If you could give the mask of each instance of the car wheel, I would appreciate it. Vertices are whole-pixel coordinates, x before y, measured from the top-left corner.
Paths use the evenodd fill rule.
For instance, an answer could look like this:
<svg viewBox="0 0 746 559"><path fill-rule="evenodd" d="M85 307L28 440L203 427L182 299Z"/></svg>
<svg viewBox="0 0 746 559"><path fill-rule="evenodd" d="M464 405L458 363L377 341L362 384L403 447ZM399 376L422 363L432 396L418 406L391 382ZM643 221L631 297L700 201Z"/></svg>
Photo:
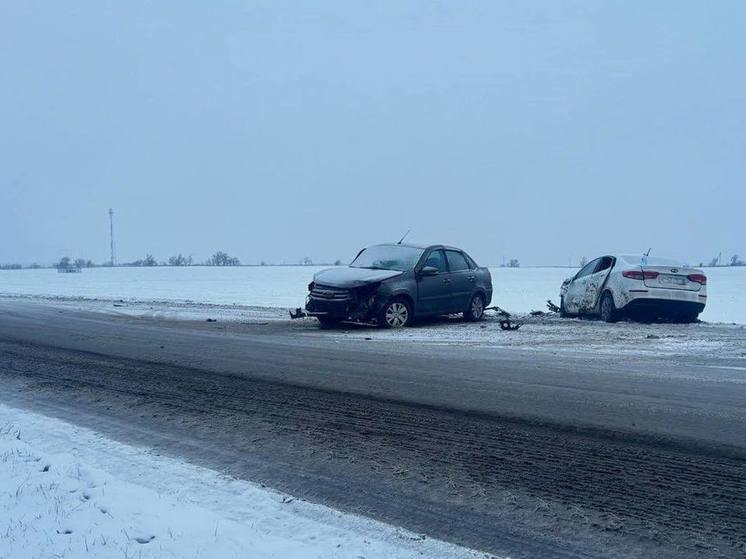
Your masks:
<svg viewBox="0 0 746 559"><path fill-rule="evenodd" d="M410 304L404 299L400 298L396 298L385 304L379 312L377 322L380 328L400 328L410 324L412 317L412 312Z"/></svg>
<svg viewBox="0 0 746 559"><path fill-rule="evenodd" d="M559 316L562 318L568 318L571 316L567 313L564 302L564 297L561 297L560 300L559 312Z"/></svg>
<svg viewBox="0 0 746 559"><path fill-rule="evenodd" d="M479 321L483 319L484 313L484 301L483 297L479 294L475 294L472 298L467 309L463 314L465 320L472 322Z"/></svg>
<svg viewBox="0 0 746 559"><path fill-rule="evenodd" d="M601 300L600 311L601 319L608 323L612 323L618 321L618 312L616 308L614 303L613 298L610 292L606 291L603 295Z"/></svg>

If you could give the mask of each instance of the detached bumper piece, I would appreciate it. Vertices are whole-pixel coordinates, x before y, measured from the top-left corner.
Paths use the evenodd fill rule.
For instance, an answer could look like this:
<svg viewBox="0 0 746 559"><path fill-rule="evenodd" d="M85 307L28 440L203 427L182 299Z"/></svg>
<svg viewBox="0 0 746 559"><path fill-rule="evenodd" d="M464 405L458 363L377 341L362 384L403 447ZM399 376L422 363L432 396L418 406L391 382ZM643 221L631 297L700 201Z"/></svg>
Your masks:
<svg viewBox="0 0 746 559"><path fill-rule="evenodd" d="M306 311L299 307L294 310L290 310L289 313L291 319L298 319L305 318L312 315L309 315Z"/></svg>
<svg viewBox="0 0 746 559"><path fill-rule="evenodd" d="M496 306L487 307L483 310L491 310L496 312L499 318L499 325L502 330L513 331L517 330L521 327L520 323L515 322L511 320L511 314L503 309L495 305Z"/></svg>

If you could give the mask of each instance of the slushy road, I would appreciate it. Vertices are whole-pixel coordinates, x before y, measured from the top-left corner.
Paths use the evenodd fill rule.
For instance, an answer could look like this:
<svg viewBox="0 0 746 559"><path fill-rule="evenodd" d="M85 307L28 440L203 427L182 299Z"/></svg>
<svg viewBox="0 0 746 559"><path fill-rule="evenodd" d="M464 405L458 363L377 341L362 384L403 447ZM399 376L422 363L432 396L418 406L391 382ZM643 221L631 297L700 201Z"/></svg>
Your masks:
<svg viewBox="0 0 746 559"><path fill-rule="evenodd" d="M736 557L746 553L746 374L738 361L688 357L555 355L526 349L483 346L341 338L338 333L298 327L286 321L213 323L121 317L67 310L22 301L2 300L0 304L0 399L8 404L29 407L100 431L119 440L147 446L312 500L405 526L417 532L510 557ZM738 335L739 330L723 330L719 336Z"/></svg>

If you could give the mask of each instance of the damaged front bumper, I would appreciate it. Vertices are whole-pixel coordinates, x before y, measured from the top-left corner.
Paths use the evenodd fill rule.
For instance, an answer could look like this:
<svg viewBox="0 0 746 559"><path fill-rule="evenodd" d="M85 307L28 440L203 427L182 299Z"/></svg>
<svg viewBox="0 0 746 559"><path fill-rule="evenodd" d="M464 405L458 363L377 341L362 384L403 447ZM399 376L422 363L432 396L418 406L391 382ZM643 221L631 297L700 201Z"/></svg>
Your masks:
<svg viewBox="0 0 746 559"><path fill-rule="evenodd" d="M291 318L316 317L342 321L370 322L375 319L378 309L377 286L364 286L359 288L347 289L311 284L304 309L299 308L290 314Z"/></svg>

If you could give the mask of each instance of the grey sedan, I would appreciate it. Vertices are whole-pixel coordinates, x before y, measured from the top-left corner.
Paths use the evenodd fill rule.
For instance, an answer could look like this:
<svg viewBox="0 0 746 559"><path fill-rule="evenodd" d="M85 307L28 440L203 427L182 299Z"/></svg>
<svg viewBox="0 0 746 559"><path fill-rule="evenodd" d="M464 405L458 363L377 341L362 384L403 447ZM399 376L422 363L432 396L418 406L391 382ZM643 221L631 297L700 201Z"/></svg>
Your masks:
<svg viewBox="0 0 746 559"><path fill-rule="evenodd" d="M463 313L466 320L475 321L481 319L492 298L492 283L489 269L479 266L464 250L442 245L380 244L361 250L350 266L319 271L310 284L306 308L307 314L317 317L323 327L343 321L374 322L382 327L395 328L406 326L419 317Z"/></svg>

